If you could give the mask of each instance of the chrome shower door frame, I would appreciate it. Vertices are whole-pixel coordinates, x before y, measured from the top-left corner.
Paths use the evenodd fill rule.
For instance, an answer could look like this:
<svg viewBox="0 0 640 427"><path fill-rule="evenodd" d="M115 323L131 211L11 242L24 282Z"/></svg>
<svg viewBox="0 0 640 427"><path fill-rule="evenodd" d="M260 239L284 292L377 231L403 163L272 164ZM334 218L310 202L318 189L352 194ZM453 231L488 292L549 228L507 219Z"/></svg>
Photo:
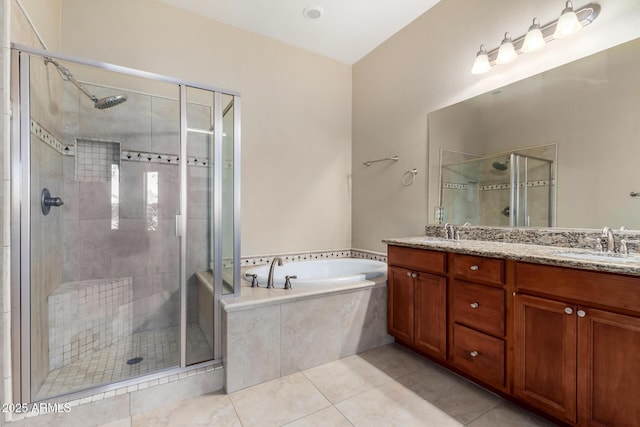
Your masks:
<svg viewBox="0 0 640 427"><path fill-rule="evenodd" d="M223 94L233 96L236 108L234 114L234 176L233 191L234 195L233 230L234 256L233 269L233 297L240 294L240 123L240 93L121 66L78 58L34 48L13 44L11 52L12 133L11 140L11 251L12 363L12 386L14 402L28 403L33 401L31 390L31 279L31 238L30 234L31 212L30 204L31 188L30 141L30 60L32 55L66 61L123 74L174 84L180 89L180 158L185 159L180 165L180 210L176 222L179 239L180 303L180 366L170 369L65 395L69 398L77 398L107 391L143 381L180 373L195 366L200 367L222 362L222 351L221 308L219 303L222 296L222 258L221 209L222 131L221 98ZM216 205L213 212L214 250L214 359L187 367L186 340L187 301L186 258L187 224L187 155L186 90L187 86L212 92L215 100L214 170L216 181L212 189Z"/></svg>

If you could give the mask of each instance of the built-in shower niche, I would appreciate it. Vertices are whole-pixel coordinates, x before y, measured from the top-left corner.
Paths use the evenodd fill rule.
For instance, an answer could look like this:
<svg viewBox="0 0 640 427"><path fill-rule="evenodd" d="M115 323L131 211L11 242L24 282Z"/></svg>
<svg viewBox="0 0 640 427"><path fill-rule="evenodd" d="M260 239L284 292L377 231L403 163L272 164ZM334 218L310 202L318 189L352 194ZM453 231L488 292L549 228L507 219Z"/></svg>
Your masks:
<svg viewBox="0 0 640 427"><path fill-rule="evenodd" d="M119 180L120 161L121 155L120 142L83 138L75 138L75 181L110 182L112 179Z"/></svg>
<svg viewBox="0 0 640 427"><path fill-rule="evenodd" d="M438 209L440 222L445 223L493 226L521 226L546 227L555 225L555 209L557 150L556 143L511 151L485 155L478 155L442 150L440 162L440 203Z"/></svg>

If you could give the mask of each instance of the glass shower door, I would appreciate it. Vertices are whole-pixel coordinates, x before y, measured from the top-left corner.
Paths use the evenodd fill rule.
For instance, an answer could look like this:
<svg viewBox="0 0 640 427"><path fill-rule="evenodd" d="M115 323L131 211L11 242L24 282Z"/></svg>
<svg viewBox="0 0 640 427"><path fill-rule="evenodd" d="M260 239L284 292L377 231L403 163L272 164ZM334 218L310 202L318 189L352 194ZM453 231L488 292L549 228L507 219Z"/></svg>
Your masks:
<svg viewBox="0 0 640 427"><path fill-rule="evenodd" d="M530 227L547 227L552 226L553 216L552 208L553 204L553 180L552 161L522 154L511 154L510 159L511 168L510 215L510 226L515 227L525 226Z"/></svg>
<svg viewBox="0 0 640 427"><path fill-rule="evenodd" d="M50 60L32 54L30 62L29 114L30 128L30 195L31 203L30 238L30 381L32 399L37 400L115 382L180 365L180 240L176 233L176 215L180 213L180 107L178 85L127 76L76 63ZM83 91L103 101L100 105Z"/></svg>
<svg viewBox="0 0 640 427"><path fill-rule="evenodd" d="M221 315L218 303L223 294L239 295L239 157L240 101L237 95L141 71L25 49L12 50L12 100L16 105L11 164L12 206L12 302L16 315L12 328L13 366L15 401L32 402L99 387L101 391L122 386L122 381L151 374L168 375L185 371L191 365L221 360Z"/></svg>

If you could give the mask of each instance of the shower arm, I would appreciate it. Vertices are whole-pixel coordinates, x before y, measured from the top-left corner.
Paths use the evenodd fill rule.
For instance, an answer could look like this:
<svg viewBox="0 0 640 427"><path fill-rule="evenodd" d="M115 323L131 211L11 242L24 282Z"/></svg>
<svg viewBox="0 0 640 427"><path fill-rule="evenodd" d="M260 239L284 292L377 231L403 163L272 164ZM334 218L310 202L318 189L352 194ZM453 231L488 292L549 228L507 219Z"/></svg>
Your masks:
<svg viewBox="0 0 640 427"><path fill-rule="evenodd" d="M91 99L94 103L98 103L98 98L94 95L89 92L81 83L77 81L73 75L68 69L49 57L44 58L45 65L52 63L57 69L63 79L63 80L71 82L75 86L84 94Z"/></svg>

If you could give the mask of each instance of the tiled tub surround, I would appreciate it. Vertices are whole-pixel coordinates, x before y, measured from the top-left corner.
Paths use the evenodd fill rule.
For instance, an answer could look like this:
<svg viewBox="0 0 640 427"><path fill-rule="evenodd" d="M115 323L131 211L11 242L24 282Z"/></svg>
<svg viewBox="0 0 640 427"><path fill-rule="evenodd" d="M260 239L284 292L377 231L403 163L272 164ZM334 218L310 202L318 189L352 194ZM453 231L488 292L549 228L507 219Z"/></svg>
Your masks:
<svg viewBox="0 0 640 427"><path fill-rule="evenodd" d="M49 369L54 370L90 355L94 352L110 346L122 338L132 334L132 319L133 281L131 277L126 277L107 280L94 280L64 283L48 297L49 316Z"/></svg>
<svg viewBox="0 0 640 427"><path fill-rule="evenodd" d="M585 237L597 237L601 233L594 230L531 229L517 229L478 227L460 227L461 241L445 240L442 226L430 226L426 228L434 233L426 236L384 239L383 242L394 245L473 255L508 259L533 263L553 265L589 270L640 276L640 255L637 262L626 262L614 256L596 260L588 259L578 259L564 255L573 251L585 252L593 247L593 242L586 241ZM625 238L634 239L640 237L637 232L621 232L616 231L617 238L622 233ZM478 240L470 240L473 236Z"/></svg>
<svg viewBox="0 0 640 427"><path fill-rule="evenodd" d="M223 299L223 357L225 368L225 388L228 393L341 358L389 343L393 340L386 332L386 308L387 294L386 275L375 281L364 281L338 285L314 286L310 287L298 286L291 290L258 288L251 288L248 283L243 283L240 297Z"/></svg>

